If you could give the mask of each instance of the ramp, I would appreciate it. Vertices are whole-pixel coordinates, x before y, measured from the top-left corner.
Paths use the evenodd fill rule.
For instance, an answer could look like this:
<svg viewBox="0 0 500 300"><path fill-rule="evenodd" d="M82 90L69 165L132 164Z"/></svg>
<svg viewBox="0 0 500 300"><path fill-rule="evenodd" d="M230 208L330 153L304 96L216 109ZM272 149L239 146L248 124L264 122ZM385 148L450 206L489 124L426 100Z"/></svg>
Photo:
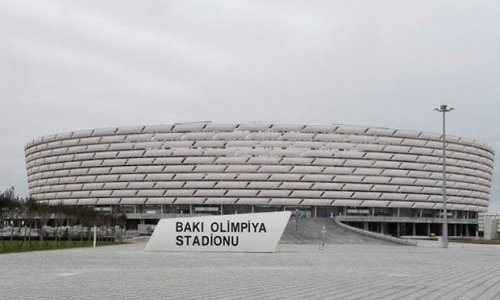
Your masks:
<svg viewBox="0 0 500 300"><path fill-rule="evenodd" d="M293 217L289 220L282 237L279 243L286 244L319 244L323 240L327 244L389 244L394 245L394 243L377 238L364 235L349 230L337 225L333 219L327 218L300 218L296 219ZM324 225L326 232L323 239L322 231Z"/></svg>

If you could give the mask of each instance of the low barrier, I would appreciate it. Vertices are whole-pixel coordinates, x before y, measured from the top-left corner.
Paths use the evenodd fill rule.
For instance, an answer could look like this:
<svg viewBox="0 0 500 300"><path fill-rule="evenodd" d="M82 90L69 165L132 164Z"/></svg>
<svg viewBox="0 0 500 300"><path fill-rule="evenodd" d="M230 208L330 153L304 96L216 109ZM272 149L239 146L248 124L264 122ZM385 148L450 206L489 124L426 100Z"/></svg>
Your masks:
<svg viewBox="0 0 500 300"><path fill-rule="evenodd" d="M372 237L391 242L403 245L410 246L417 246L417 242L398 238L391 236L386 235L365 230L361 229L351 226L345 224L335 219L334 218L335 223L341 227L347 230L355 232L363 235Z"/></svg>

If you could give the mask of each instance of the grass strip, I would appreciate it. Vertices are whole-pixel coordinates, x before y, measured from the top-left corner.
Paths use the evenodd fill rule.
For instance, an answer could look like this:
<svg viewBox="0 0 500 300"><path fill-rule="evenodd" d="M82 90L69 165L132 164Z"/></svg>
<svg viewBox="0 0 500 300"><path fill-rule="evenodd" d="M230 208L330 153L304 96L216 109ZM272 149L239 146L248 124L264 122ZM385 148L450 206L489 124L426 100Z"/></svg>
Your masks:
<svg viewBox="0 0 500 300"><path fill-rule="evenodd" d="M50 240L41 242L39 241L30 241L15 240L11 241L9 240L7 241L0 242L0 254L9 253L13 253L31 251L53 250L60 249L76 248L85 247L93 247L93 241L57 241ZM126 244L126 242L118 242L102 241L98 241L95 246L108 246L115 245Z"/></svg>

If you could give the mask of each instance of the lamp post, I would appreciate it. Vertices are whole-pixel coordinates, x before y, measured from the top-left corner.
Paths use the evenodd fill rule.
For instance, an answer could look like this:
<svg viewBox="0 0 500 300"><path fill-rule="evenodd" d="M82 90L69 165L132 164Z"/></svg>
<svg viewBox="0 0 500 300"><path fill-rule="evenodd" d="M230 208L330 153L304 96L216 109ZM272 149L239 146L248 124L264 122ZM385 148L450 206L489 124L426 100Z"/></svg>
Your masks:
<svg viewBox="0 0 500 300"><path fill-rule="evenodd" d="M442 121L443 125L442 126L443 130L442 139L442 149L443 179L443 214L442 237L443 240L441 246L443 248L448 248L448 225L447 198L447 194L446 171L446 128L445 123L446 117L446 113L455 109L450 107L446 105L442 105L438 108L433 109L442 113Z"/></svg>

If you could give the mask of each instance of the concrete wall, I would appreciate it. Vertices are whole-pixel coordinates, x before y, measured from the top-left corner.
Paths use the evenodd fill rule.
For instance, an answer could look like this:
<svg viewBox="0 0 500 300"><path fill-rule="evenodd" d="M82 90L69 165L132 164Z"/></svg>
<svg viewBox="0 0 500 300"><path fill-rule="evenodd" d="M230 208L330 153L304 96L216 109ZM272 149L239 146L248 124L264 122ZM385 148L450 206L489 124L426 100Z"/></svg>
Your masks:
<svg viewBox="0 0 500 300"><path fill-rule="evenodd" d="M499 228L500 224L499 219L485 218L484 221L484 239L491 240L495 240L500 239L500 235Z"/></svg>

